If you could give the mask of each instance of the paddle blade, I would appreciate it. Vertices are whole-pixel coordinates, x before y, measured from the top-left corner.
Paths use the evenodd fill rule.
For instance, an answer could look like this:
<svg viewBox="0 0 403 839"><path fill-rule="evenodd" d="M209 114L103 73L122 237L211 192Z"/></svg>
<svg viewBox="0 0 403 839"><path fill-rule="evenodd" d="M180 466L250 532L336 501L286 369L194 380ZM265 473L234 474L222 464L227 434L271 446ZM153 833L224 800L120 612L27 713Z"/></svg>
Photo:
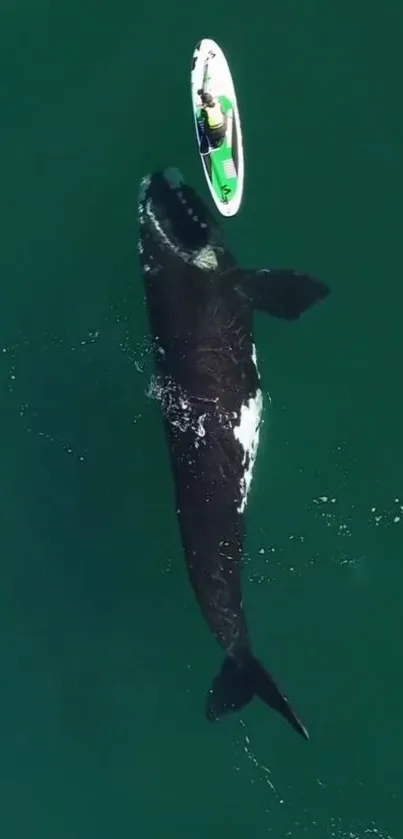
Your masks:
<svg viewBox="0 0 403 839"><path fill-rule="evenodd" d="M203 133L200 139L200 143L199 147L200 153L201 155L205 155L208 154L209 150L209 144L208 139L205 133Z"/></svg>

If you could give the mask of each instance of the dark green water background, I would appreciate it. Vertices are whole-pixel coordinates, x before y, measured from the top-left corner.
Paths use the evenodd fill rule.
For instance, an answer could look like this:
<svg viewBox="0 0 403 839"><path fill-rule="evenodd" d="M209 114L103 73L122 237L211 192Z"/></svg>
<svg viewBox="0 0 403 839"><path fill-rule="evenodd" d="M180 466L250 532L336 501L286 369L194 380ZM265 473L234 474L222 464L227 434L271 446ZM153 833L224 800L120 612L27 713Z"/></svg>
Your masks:
<svg viewBox="0 0 403 839"><path fill-rule="evenodd" d="M403 124L401 98L403 71L403 7L400 3L287 1L269 5L221 2L218 6L117 1L113 3L3 0L0 7L1 338L0 725L0 839L220 839L224 838L399 839L403 836L402 505ZM158 407L147 395L151 364L136 247L136 199L140 176L158 165L177 164L208 200L195 145L189 94L189 63L194 44L202 36L214 37L227 52L235 77L243 119L247 178L243 208L237 219L224 223L228 243L245 266L289 265L312 271L331 285L333 296L297 324L283 324L259 314L256 323L259 363L270 396L248 517L246 602L257 651L287 689L312 734L308 745L258 702L218 727L209 727L203 715L204 694L222 659L198 612L185 573L174 511L170 470Z"/></svg>

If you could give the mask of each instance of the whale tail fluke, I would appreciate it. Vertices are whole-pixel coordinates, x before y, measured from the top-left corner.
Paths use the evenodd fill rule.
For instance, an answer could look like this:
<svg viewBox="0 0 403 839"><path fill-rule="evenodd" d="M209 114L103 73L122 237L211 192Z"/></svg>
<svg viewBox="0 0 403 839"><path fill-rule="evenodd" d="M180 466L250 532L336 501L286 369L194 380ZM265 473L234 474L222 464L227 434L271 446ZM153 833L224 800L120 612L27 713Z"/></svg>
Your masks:
<svg viewBox="0 0 403 839"><path fill-rule="evenodd" d="M211 721L217 721L224 715L233 711L239 710L249 703L255 695L267 705L282 715L300 735L309 740L308 731L298 718L287 698L281 691L270 674L258 660L251 655L246 661L238 663L231 657L226 657L219 673L215 678L207 697L206 712L207 718Z"/></svg>

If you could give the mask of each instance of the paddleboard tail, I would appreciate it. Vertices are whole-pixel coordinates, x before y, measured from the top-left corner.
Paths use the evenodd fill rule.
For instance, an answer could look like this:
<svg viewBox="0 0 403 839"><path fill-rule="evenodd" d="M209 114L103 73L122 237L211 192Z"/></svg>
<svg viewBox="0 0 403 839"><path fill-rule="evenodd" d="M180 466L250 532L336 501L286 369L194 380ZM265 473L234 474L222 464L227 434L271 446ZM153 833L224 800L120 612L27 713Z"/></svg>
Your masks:
<svg viewBox="0 0 403 839"><path fill-rule="evenodd" d="M273 677L255 657L251 655L241 663L237 663L232 657L226 657L219 673L215 678L207 697L206 714L209 721L217 721L225 714L239 710L245 706L256 696L271 708L281 714L304 739L309 740L309 733L292 708L287 698L278 687Z"/></svg>

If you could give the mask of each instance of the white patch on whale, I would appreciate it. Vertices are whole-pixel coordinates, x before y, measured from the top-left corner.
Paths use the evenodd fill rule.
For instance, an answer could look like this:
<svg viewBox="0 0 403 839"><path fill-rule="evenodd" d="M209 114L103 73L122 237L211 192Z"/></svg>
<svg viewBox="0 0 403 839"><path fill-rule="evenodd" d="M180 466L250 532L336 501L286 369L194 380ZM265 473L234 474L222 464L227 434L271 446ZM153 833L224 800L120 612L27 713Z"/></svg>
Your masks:
<svg viewBox="0 0 403 839"><path fill-rule="evenodd" d="M210 246L207 246L198 251L193 260L193 264L202 269L203 270L215 270L218 266L218 262L216 254L214 248Z"/></svg>
<svg viewBox="0 0 403 839"><path fill-rule="evenodd" d="M241 500L237 509L241 514L245 510L253 475L253 471L258 449L263 406L263 400L261 388L257 388L256 393L241 405L240 411L228 413L220 410L217 400L212 400L212 410L218 413L219 420L223 426L231 429L235 438L241 445L243 452L241 467L243 471L240 480L239 488ZM200 414L194 411L186 393L171 380L161 380L158 376L153 376L150 385L148 395L159 402L167 419L172 426L183 432L192 430L195 438L194 445L196 449L205 442L206 433L205 422L208 417L207 413ZM252 348L252 359L258 374L255 344Z"/></svg>
<svg viewBox="0 0 403 839"><path fill-rule="evenodd" d="M259 387L255 394L246 402L242 404L239 417L239 423L233 429L235 438L240 442L244 453L242 463L244 470L240 483L241 497L241 502L238 508L238 512L243 513L245 509L252 480L254 466L258 449L263 405L262 392ZM258 372L256 350L253 344L252 357L257 372Z"/></svg>

